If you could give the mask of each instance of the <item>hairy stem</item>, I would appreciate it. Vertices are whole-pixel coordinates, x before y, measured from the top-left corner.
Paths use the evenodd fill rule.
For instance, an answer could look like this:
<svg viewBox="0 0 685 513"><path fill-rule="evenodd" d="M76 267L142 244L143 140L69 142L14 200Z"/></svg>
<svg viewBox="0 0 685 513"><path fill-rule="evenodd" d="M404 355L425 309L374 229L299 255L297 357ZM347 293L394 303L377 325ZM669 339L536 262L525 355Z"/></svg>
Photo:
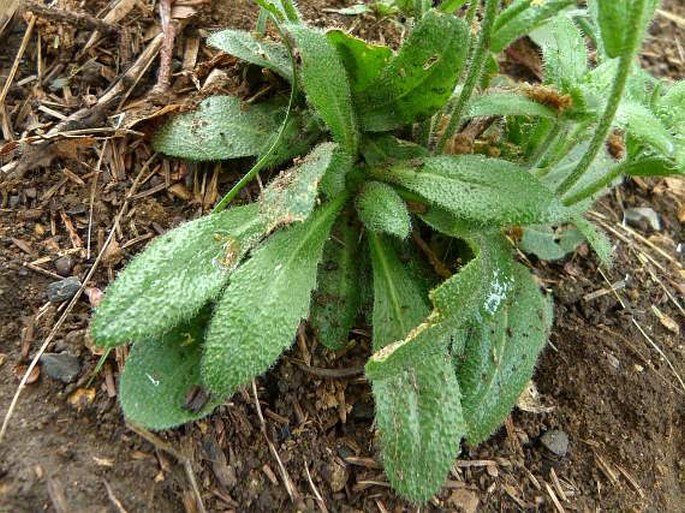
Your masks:
<svg viewBox="0 0 685 513"><path fill-rule="evenodd" d="M481 26L479 37L474 50L467 77L464 86L458 99L448 114L449 118L449 122L440 139L437 146L437 151L442 154L448 142L455 134L459 126L460 120L465 108L482 76L485 61L487 57L493 26L496 18L497 10L499 4L499 0L485 0L485 11Z"/></svg>
<svg viewBox="0 0 685 513"><path fill-rule="evenodd" d="M529 164L531 168L536 168L542 164L547 156L549 151L554 146L566 125L560 121L556 121L547 134L544 140L540 143L531 157L530 156Z"/></svg>
<svg viewBox="0 0 685 513"><path fill-rule="evenodd" d="M613 121L622 99L627 83L636 53L639 49L641 43L643 32L640 28L648 0L637 0L637 6L632 12L633 16L629 25L632 29L626 36L625 47L619 61L619 66L606 107L589 147L572 173L561 183L556 192L560 196L564 195L578 182L588 169L600 151L611 129Z"/></svg>

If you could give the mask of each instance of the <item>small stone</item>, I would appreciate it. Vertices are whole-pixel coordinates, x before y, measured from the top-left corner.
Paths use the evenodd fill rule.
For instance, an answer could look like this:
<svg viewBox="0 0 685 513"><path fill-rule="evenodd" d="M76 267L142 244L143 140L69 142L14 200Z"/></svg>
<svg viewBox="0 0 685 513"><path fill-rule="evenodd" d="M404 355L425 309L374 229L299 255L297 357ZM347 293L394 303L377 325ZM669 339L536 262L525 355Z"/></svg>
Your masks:
<svg viewBox="0 0 685 513"><path fill-rule="evenodd" d="M59 274L62 276L70 276L74 264L73 259L70 255L66 255L57 259L54 264L57 272Z"/></svg>
<svg viewBox="0 0 685 513"><path fill-rule="evenodd" d="M66 383L70 383L76 380L79 375L81 368L80 363L78 358L66 352L60 353L46 353L41 356L40 360L43 370L49 377Z"/></svg>
<svg viewBox="0 0 685 513"><path fill-rule="evenodd" d="M556 429L547 431L543 434L540 440L544 447L556 455L562 457L567 454L569 446L569 440L568 436L564 431Z"/></svg>
<svg viewBox="0 0 685 513"><path fill-rule="evenodd" d="M36 188L32 187L24 189L24 193L28 199L35 199L37 196L37 192Z"/></svg>
<svg viewBox="0 0 685 513"><path fill-rule="evenodd" d="M54 282L49 284L47 288L47 294L49 302L57 303L65 301L70 299L74 296L81 286L81 283L78 278L72 276L56 282Z"/></svg>
<svg viewBox="0 0 685 513"><path fill-rule="evenodd" d="M327 471L329 483L331 489L334 493L340 491L344 489L348 479L349 475L346 466L338 464L339 463L335 462L327 466Z"/></svg>
<svg viewBox="0 0 685 513"><path fill-rule="evenodd" d="M658 215L652 208L646 207L637 207L635 208L626 208L624 211L624 223L628 224L636 228L643 230L648 227L655 231L661 231L661 223Z"/></svg>

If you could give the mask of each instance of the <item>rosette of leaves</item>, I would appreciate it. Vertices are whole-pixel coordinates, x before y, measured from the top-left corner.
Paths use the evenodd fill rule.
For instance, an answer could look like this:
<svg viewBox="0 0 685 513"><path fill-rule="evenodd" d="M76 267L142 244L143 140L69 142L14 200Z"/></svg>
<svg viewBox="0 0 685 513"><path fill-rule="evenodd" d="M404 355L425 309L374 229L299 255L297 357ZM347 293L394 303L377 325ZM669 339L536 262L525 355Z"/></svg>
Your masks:
<svg viewBox="0 0 685 513"><path fill-rule="evenodd" d="M582 214L596 193L622 175L682 172L683 85L655 89L648 99L633 97L625 86L616 105L604 105L592 90L603 80L640 80L632 65L636 41L605 41L617 35L602 28L610 17L568 7L575 2L512 1L504 10L487 0L482 23L488 30L474 41L465 21L450 13L465 2L445 2L441 9L419 9L411 32L397 51L357 39L339 30L322 31L303 24L292 2L257 2L283 38L279 41L232 29L211 35L209 44L277 75L292 85L289 102L276 98L249 105L235 97L209 97L197 110L176 116L158 133L154 144L160 152L196 160L257 157L257 163L212 213L167 232L132 261L109 287L91 322L96 343L109 348L130 342L134 343L120 381L120 400L127 419L152 429L166 429L208 415L238 389L273 366L292 342L300 324L307 320L320 343L334 351L347 345L349 332L361 317L370 320L374 348L365 369L375 397L380 454L389 482L398 493L419 504L438 491L463 443L479 444L502 424L533 372L537 356L546 343L552 322L551 299L539 287L531 271L516 261L506 232L523 227L523 248L544 258L559 258L586 238L606 260L611 248ZM545 81L536 92L488 75L483 56L534 30L545 61ZM476 154L440 154L433 145L451 115L450 124L468 131L473 119L488 118L485 154L497 148L502 158ZM291 162L270 181L255 204L227 207L237 190L266 166L275 167ZM598 133L614 128L624 134L627 151L618 159L594 148ZM589 69L586 37L596 33L605 44L608 63ZM641 30L648 11L646 1L622 2L631 21ZM576 178L578 166L592 152L590 165ZM661 128L649 134L642 124L656 120ZM465 67L469 45L474 58Z"/></svg>

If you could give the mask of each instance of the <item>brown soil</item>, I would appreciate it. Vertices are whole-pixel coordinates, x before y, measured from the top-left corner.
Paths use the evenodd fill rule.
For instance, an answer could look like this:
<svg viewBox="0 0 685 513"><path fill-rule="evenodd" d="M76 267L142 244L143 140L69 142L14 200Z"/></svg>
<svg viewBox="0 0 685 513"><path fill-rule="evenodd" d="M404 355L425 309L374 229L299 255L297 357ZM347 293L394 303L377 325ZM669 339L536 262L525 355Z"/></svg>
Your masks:
<svg viewBox="0 0 685 513"><path fill-rule="evenodd" d="M685 390L676 376L685 376L685 345L675 330L682 331L683 267L676 245L683 241L683 180L632 181L596 206L596 216L616 244L613 268L601 271L585 247L559 264L530 263L557 299L556 322L550 345L540 360L535 379L544 413L515 410L504 428L483 446L464 450L444 488L422 511L685 511ZM27 162L23 176L3 177L0 195L0 414L4 415L27 364L54 327L66 306L46 302L46 286L57 278L57 258L69 254L73 264L62 271L83 279L103 245L128 191L141 171L144 177L122 217L116 240L89 284L104 290L118 268L151 237L207 209L238 175L240 169L196 166L154 156L141 135L120 133L106 141L95 131L82 147L71 138L45 151L1 154L0 165ZM290 494L266 441L250 390L239 393L206 420L161 435L166 442L188 457L208 511L322 511L317 492L328 511L415 511L391 493L375 457L370 389L363 378L324 379L313 368L360 368L368 351L368 341L360 330L354 347L345 354L331 354L306 337L257 383L267 434L292 482ZM151 512L197 511L185 469L166 448L146 441L125 425L115 398L115 383L126 352L118 351L91 381L98 358L86 333L91 307L84 295L56 332L50 352L67 351L78 357L81 369L76 381L67 385L42 374L24 391L0 451L0 512ZM105 37L83 56L77 55L93 28L42 18L37 23L4 108L8 115L2 128L6 139L39 134L102 94L115 77L129 66L149 43L157 16L136 7L121 22L121 35ZM684 78L683 26L659 16L643 58L658 73ZM256 19L250 2L213 2L187 24L178 46L180 59L191 40L223 26L250 28ZM324 7L341 7L354 1L300 1L305 16L319 25L344 24L370 38L396 41L401 30L393 21L345 17L324 12ZM653 207L663 220L662 231L621 226L622 207ZM3 84L27 25L18 18L3 39L0 67ZM148 96L156 77L148 71L123 104L143 117L155 104L135 104ZM540 436L552 429L562 429L570 439L569 453L557 457L542 445ZM56 4L72 12L98 13L107 3L63 0ZM173 89L183 99L192 93L193 83L179 75ZM683 18L685 9L679 0L670 0L661 8ZM198 63L208 62L212 55L200 48ZM208 65L195 68L199 80L206 78ZM232 61L217 64L232 73ZM148 131L145 122L132 128ZM43 43L38 54L36 33ZM163 103L178 102L171 95Z"/></svg>

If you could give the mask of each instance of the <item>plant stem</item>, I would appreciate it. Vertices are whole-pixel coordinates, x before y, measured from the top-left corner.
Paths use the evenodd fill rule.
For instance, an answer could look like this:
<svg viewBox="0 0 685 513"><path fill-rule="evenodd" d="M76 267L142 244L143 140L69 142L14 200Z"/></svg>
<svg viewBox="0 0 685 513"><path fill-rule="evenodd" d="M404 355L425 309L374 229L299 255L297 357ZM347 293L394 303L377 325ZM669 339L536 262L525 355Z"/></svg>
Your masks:
<svg viewBox="0 0 685 513"><path fill-rule="evenodd" d="M606 107L589 147L572 173L561 183L556 192L560 197L568 192L580 179L588 169L600 151L611 129L617 111L620 106L633 63L635 55L639 49L642 38L641 22L644 16L647 0L637 0L637 7L632 11L633 16L629 25L632 29L626 36L625 47L619 61L619 66Z"/></svg>
<svg viewBox="0 0 685 513"><path fill-rule="evenodd" d="M262 36L266 34L267 25L269 14L263 7L260 7L255 30L258 34Z"/></svg>
<svg viewBox="0 0 685 513"><path fill-rule="evenodd" d="M479 37L474 51L469 70L465 83L458 100L449 113L449 123L438 142L437 149L439 153L443 152L448 142L455 134L460 122L463 112L482 76L483 68L488 52L493 27L496 17L499 0L485 0L485 11L481 26Z"/></svg>
<svg viewBox="0 0 685 513"><path fill-rule="evenodd" d="M621 175L623 170L626 166L619 164L610 170L610 171L595 182L589 185L580 191L570 196L565 197L562 202L566 206L570 206L590 197L604 188L620 175Z"/></svg>
<svg viewBox="0 0 685 513"><path fill-rule="evenodd" d="M296 23L300 23L301 21L299 13L296 8L292 0L281 0L281 4L287 18L289 22Z"/></svg>
<svg viewBox="0 0 685 513"><path fill-rule="evenodd" d="M557 141L565 126L560 120L552 121L554 123L545 138L535 150L529 161L529 167L536 168L541 164L542 164L550 149Z"/></svg>

